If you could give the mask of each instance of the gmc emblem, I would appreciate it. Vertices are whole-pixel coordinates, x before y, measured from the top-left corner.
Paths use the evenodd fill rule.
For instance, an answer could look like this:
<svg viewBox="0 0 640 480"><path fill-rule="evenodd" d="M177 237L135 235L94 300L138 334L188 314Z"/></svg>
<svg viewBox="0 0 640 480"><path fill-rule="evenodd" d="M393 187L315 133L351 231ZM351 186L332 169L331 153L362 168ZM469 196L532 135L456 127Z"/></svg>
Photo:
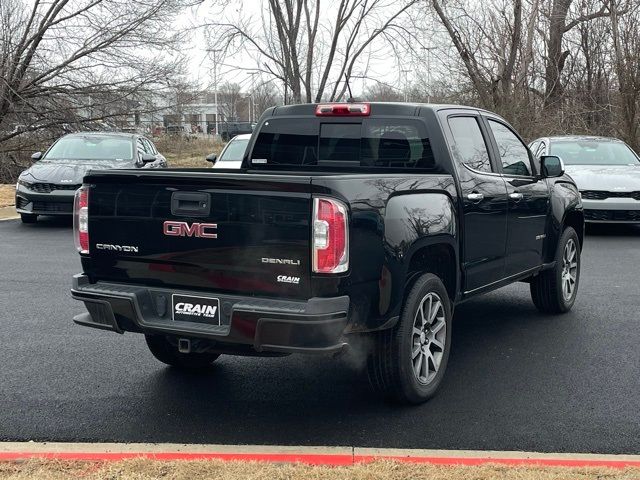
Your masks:
<svg viewBox="0 0 640 480"><path fill-rule="evenodd" d="M210 232L217 229L217 224L211 223L192 223L190 226L187 222L171 221L165 221L163 225L163 234L169 236L181 236L205 238L209 238L216 239L218 234Z"/></svg>

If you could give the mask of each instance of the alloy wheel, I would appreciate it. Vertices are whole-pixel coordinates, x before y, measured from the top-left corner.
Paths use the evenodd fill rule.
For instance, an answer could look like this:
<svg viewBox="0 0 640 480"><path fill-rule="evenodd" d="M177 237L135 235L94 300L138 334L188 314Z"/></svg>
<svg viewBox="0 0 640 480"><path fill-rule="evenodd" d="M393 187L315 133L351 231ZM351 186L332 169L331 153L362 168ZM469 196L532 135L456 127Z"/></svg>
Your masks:
<svg viewBox="0 0 640 480"><path fill-rule="evenodd" d="M444 306L440 297L435 292L430 292L421 300L414 317L413 331L411 336L412 348L411 360L415 377L421 384L429 384L436 376L442 362L446 341L446 322Z"/></svg>
<svg viewBox="0 0 640 480"><path fill-rule="evenodd" d="M565 246L563 254L563 263L561 280L563 297L565 301L570 301L575 293L578 269L577 254L577 247L573 239L569 239Z"/></svg>

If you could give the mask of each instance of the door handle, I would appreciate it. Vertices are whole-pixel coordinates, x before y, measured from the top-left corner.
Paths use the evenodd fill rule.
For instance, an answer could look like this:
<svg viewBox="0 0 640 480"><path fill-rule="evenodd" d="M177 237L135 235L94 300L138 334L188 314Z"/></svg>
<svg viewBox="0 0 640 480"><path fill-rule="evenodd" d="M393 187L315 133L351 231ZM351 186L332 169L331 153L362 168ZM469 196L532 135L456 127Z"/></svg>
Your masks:
<svg viewBox="0 0 640 480"><path fill-rule="evenodd" d="M484 195L481 193L471 193L467 195L467 199L471 201L472 202L477 203L483 200L484 199Z"/></svg>
<svg viewBox="0 0 640 480"><path fill-rule="evenodd" d="M509 194L509 197L510 199L516 201L514 202L518 202L523 199L523 194L518 192L513 192Z"/></svg>

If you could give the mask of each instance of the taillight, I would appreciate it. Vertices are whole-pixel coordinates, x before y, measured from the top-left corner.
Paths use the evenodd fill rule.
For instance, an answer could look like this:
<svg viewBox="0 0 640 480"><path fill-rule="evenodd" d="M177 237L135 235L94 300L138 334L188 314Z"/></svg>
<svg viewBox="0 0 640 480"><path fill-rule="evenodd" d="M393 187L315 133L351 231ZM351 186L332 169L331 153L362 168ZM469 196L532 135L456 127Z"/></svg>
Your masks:
<svg viewBox="0 0 640 480"><path fill-rule="evenodd" d="M357 104L345 103L343 104L321 104L316 106L316 116L370 116L370 104Z"/></svg>
<svg viewBox="0 0 640 480"><path fill-rule="evenodd" d="M317 273L338 273L347 271L349 264L349 252L347 208L342 202L327 198L314 198L313 229L313 244L312 248L313 264L313 271Z"/></svg>
<svg viewBox="0 0 640 480"><path fill-rule="evenodd" d="M80 253L89 253L88 211L89 189L85 186L83 186L76 191L74 201L74 234L75 246Z"/></svg>

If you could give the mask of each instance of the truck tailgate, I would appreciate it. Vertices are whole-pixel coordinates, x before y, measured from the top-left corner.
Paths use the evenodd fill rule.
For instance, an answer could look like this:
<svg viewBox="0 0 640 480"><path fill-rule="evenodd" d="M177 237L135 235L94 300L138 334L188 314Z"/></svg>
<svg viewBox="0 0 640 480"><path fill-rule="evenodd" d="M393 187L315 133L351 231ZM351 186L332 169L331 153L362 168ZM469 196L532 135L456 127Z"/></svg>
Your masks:
<svg viewBox="0 0 640 480"><path fill-rule="evenodd" d="M248 295L305 297L309 294L310 257L311 177L222 173L214 173L210 171L168 171L146 172L142 175L121 171L116 173L99 173L85 178L85 183L90 184L89 213L90 260L85 259L85 270L92 280L122 281L187 290L215 291Z"/></svg>

